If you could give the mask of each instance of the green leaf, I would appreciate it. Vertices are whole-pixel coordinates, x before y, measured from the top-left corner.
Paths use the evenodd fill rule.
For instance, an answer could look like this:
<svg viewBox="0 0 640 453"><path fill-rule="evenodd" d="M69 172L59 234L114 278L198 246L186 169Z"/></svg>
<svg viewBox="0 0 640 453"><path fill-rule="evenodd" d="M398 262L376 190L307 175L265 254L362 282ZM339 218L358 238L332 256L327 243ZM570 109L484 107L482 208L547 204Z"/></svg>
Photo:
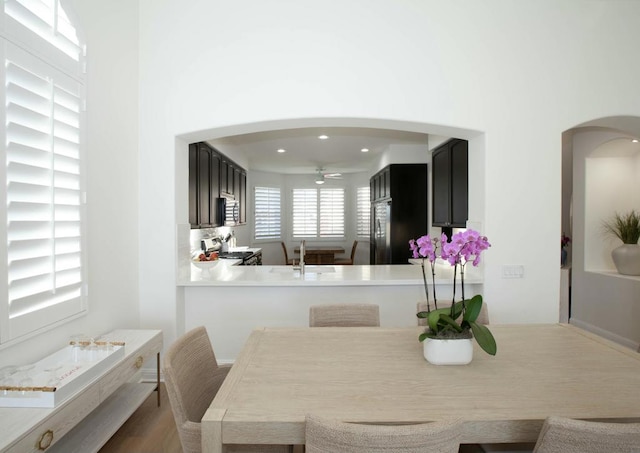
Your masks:
<svg viewBox="0 0 640 453"><path fill-rule="evenodd" d="M465 302L466 307L464 315L463 320L470 323L476 321L481 311L483 301L481 295L477 295L466 301Z"/></svg>
<svg viewBox="0 0 640 453"><path fill-rule="evenodd" d="M431 336L426 332L423 332L425 333L420 334L419 339L420 342L422 342L427 338Z"/></svg>
<svg viewBox="0 0 640 453"><path fill-rule="evenodd" d="M427 318L429 314L429 312L425 311L421 311L416 314L416 316L419 318Z"/></svg>
<svg viewBox="0 0 640 453"><path fill-rule="evenodd" d="M481 348L486 352L491 355L495 355L497 351L497 346L494 337L486 326L479 324L475 322L470 322L470 324L474 337Z"/></svg>
<svg viewBox="0 0 640 453"><path fill-rule="evenodd" d="M444 322L445 326L448 326L452 328L457 332L461 332L462 330L461 326L452 318L449 315L445 314L441 314L440 316L440 320Z"/></svg>
<svg viewBox="0 0 640 453"><path fill-rule="evenodd" d="M453 320L457 319L462 313L462 301L455 303L453 307L454 311L454 316L452 317L450 316L451 312L451 307L440 308L436 310L432 310L427 317L428 325L432 332L436 334L446 326L452 325L447 321L442 321L442 315L446 316L448 319ZM459 326L454 322L456 325L456 330L459 331L461 330Z"/></svg>

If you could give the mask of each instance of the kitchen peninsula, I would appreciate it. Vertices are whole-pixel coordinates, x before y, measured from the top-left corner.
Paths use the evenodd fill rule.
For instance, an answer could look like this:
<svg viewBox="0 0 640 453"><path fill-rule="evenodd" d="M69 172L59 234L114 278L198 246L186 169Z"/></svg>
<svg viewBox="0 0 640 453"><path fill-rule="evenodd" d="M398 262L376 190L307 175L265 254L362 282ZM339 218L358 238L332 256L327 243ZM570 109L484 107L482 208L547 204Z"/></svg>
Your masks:
<svg viewBox="0 0 640 453"><path fill-rule="evenodd" d="M219 360L224 363L234 361L252 330L259 327L308 327L308 314L310 305L328 303L374 303L380 305L381 325L387 327L417 326L416 313L416 303L425 300L424 285L420 266L409 264L404 265L306 266L304 275L290 266L236 266L222 260L210 270L201 271L184 259L178 266L178 286L184 293L183 301L184 329L188 330L203 324L207 329ZM450 300L452 295L452 270L447 264L438 265L436 283L439 300ZM468 269L465 281L465 293L467 297L481 292L482 280L481 269Z"/></svg>

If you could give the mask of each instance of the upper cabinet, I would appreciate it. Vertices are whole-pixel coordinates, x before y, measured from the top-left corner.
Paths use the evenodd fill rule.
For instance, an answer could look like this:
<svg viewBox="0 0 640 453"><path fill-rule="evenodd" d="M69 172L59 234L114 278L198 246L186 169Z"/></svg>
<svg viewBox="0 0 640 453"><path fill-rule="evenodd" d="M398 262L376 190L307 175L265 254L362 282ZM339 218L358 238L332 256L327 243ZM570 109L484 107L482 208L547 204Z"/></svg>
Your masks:
<svg viewBox="0 0 640 453"><path fill-rule="evenodd" d="M246 171L231 160L204 142L189 144L189 221L192 228L201 228L222 226L224 221L220 206L220 199L235 200L240 215L236 217L236 224L246 224Z"/></svg>
<svg viewBox="0 0 640 453"><path fill-rule="evenodd" d="M432 154L432 225L440 227L454 227L465 228L468 217L468 141L459 139L453 139L436 148Z"/></svg>

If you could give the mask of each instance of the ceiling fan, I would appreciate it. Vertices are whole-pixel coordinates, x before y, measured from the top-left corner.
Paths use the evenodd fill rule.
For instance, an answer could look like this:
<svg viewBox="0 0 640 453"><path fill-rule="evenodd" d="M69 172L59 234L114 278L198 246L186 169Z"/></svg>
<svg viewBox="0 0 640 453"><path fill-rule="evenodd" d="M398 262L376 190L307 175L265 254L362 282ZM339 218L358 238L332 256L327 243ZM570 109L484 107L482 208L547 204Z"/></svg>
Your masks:
<svg viewBox="0 0 640 453"><path fill-rule="evenodd" d="M317 174L315 181L315 183L320 185L325 183L325 179L342 179L342 174L340 173L323 173L324 169L324 168L321 167L316 170Z"/></svg>

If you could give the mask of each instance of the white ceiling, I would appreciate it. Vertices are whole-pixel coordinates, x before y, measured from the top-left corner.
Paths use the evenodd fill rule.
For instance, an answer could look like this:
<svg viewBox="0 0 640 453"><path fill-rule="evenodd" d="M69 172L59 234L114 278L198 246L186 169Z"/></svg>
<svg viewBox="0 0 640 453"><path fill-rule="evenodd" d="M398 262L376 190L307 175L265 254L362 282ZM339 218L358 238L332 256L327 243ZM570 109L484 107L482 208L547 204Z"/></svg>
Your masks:
<svg viewBox="0 0 640 453"><path fill-rule="evenodd" d="M395 130L367 128L339 127L311 127L261 132L227 137L207 142L224 154L230 150L246 156L251 170L291 174L314 174L318 168L323 168L325 173L350 173L368 171L380 157L382 153L392 145L421 145L428 146L428 134ZM317 138L321 135L330 136L325 141ZM361 152L361 148L368 148L369 152L365 153ZM277 149L285 149L285 153L278 153Z"/></svg>

